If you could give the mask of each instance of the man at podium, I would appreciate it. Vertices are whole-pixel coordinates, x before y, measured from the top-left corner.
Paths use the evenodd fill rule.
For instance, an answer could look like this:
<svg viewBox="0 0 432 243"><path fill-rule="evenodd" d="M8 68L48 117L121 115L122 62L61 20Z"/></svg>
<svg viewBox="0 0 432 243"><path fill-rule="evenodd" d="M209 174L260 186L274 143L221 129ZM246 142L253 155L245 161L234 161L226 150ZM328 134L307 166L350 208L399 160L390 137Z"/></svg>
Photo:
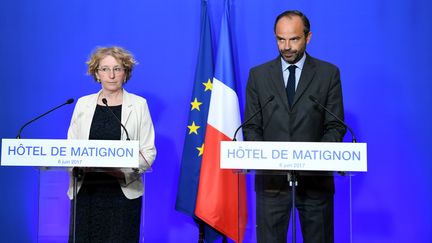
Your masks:
<svg viewBox="0 0 432 243"><path fill-rule="evenodd" d="M251 118L253 114L261 110L243 130L245 140L252 141L341 142L345 133L345 127L319 107L309 96L312 96L342 120L344 115L340 74L339 70L335 65L316 59L305 52L306 46L311 39L312 35L308 18L299 11L286 11L277 16L274 26L274 31L280 55L275 59L251 69L246 90L246 97L245 120ZM289 184L289 173L265 175L257 173L255 178L257 230L257 242L286 243L292 204L291 188ZM300 176L296 177L298 182L295 204L300 216L300 221L304 242L334 242L333 209L334 180L332 176Z"/></svg>
<svg viewBox="0 0 432 243"><path fill-rule="evenodd" d="M131 78L132 71L136 62L131 54L122 47L113 47L100 47L95 50L88 61L88 72L101 86L101 90L97 93L81 97L77 102L73 114L68 132L68 139L133 140L138 140L140 149L140 162L139 169L113 169L103 172L85 171L78 177L78 188L76 212L76 242L139 242L142 199L144 189L141 175L154 161L156 154L154 142L154 129L147 102L144 98L127 92L122 86ZM72 176L68 192L68 197L73 198L73 181Z"/></svg>

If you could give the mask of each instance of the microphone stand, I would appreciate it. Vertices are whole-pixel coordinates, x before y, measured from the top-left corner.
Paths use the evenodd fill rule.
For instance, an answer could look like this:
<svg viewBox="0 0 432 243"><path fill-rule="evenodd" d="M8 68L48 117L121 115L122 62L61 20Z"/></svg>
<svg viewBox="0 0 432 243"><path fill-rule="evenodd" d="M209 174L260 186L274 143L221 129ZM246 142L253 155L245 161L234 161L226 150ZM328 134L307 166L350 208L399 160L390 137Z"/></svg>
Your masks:
<svg viewBox="0 0 432 243"><path fill-rule="evenodd" d="M296 193L297 179L297 175L295 171L289 171L287 175L287 179L289 182L290 187L291 185L292 191L292 205L291 209L292 225L292 242L295 243L296 241Z"/></svg>
<svg viewBox="0 0 432 243"><path fill-rule="evenodd" d="M72 97L65 102L63 104L59 105L44 113L33 119L21 126L17 134L16 139L21 139L21 134L24 128L28 125L35 121L52 112L66 105L71 104L75 101L74 100ZM76 219L75 218L76 202L75 197L76 199L76 189L77 191L76 184L76 178L74 178L74 196L73 201L74 199L73 218L73 243L75 243L75 223ZM40 176L40 170L39 172L39 178ZM40 180L39 182L39 188L40 186Z"/></svg>
<svg viewBox="0 0 432 243"><path fill-rule="evenodd" d="M349 175L349 211L349 224L350 230L349 228L350 234L350 243L354 242L353 241L352 232L352 220L353 222L352 215L352 177L353 176ZM352 140L351 143L357 143L355 136L352 130L347 125L347 127L350 131L352 136Z"/></svg>
<svg viewBox="0 0 432 243"><path fill-rule="evenodd" d="M274 100L275 96L273 95L272 95L268 97L260 108L255 112L235 130L232 140L233 141L237 141L236 137L239 130L247 124L260 113L264 110L264 109L270 102ZM223 235L223 243L227 243L228 242L226 237L227 236ZM236 172L237 174L237 178L239 184L239 178L240 180L238 173L240 172ZM237 213L239 214L238 217L239 223L240 225L240 212ZM238 195L237 194L238 198L238 202L240 202L240 196ZM246 172L249 170L245 170Z"/></svg>
<svg viewBox="0 0 432 243"><path fill-rule="evenodd" d="M74 167L72 170L73 180L73 203L72 208L73 206L72 212L72 216L71 214L72 220L72 243L75 243L76 241L76 217L77 199L77 195L78 179L81 175L82 171L78 167Z"/></svg>
<svg viewBox="0 0 432 243"><path fill-rule="evenodd" d="M74 99L70 98L64 103L50 110L35 118L25 124L21 127L20 128L16 137L18 139L22 138L21 137L22 130L28 125L33 122L48 114L57 109L65 105L66 105L70 104L74 102Z"/></svg>
<svg viewBox="0 0 432 243"><path fill-rule="evenodd" d="M351 143L357 143L356 137L353 131L349 125L345 123L345 122L332 112L319 102L318 99L311 95L308 98L323 109L332 116L341 124L350 131L352 138L352 139ZM350 220L350 226L349 232L350 230L350 242L352 242L352 179L350 175L349 177L349 203L350 217L349 222ZM345 172L338 172L342 175L345 175Z"/></svg>
<svg viewBox="0 0 432 243"><path fill-rule="evenodd" d="M235 130L232 140L233 141L237 141L236 136L240 129L262 111L274 98L273 94L272 96L268 97L263 106L257 111L253 114ZM204 231L204 223L200 221L199 224L199 236L198 243L204 243L205 236ZM223 237L222 240L223 243L228 243L227 236L219 232L222 236ZM103 103L105 103L104 99L103 101L102 99Z"/></svg>
<svg viewBox="0 0 432 243"><path fill-rule="evenodd" d="M128 132L126 128L122 123L121 121L115 114L111 109L109 106L106 98L103 98L102 101L103 103L110 112L114 117L123 129L125 131L127 139L126 137L127 142L128 141L130 141L129 133Z"/></svg>
<svg viewBox="0 0 432 243"><path fill-rule="evenodd" d="M237 141L236 138L236 136L238 132L243 126L247 124L257 115L264 110L265 107L274 99L274 95L270 95L264 103L264 105L254 113L236 129L233 137L232 141Z"/></svg>

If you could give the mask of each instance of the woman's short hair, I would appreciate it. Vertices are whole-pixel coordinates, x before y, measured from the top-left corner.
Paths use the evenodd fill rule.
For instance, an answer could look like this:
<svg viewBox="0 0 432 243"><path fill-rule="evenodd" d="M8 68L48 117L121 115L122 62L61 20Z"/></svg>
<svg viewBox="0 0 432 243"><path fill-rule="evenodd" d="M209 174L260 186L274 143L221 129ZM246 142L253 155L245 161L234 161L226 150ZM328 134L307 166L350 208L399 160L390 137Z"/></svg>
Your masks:
<svg viewBox="0 0 432 243"><path fill-rule="evenodd" d="M132 75L132 71L135 65L138 64L131 53L125 49L121 47L115 46L109 47L97 47L92 53L89 59L86 63L88 66L87 74L91 75L97 82L98 80L96 73L98 71L99 65L101 60L107 56L111 56L115 58L118 62L122 64L122 65L125 70L125 83L130 79Z"/></svg>

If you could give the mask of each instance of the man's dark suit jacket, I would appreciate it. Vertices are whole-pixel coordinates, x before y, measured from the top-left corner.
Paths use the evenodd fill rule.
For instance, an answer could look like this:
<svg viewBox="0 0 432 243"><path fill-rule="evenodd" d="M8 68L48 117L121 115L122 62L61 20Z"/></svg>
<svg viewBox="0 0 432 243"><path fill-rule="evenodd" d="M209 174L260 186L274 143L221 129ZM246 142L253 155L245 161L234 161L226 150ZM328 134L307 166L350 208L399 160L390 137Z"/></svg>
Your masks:
<svg viewBox="0 0 432 243"><path fill-rule="evenodd" d="M339 69L334 65L314 58L307 54L293 101L293 106L289 107L283 76L280 56L273 60L253 68L250 71L246 92L245 120L258 110L272 95L275 99L269 103L262 112L247 125L243 129L245 141L276 141L341 142L346 130L344 126L309 99L310 95L314 96L318 101L340 118L344 118L342 92ZM298 180L298 193L306 193L312 197L323 195L329 195L334 193L334 187L333 176L300 176ZM262 191L273 192L288 191L287 176L274 174L270 175L262 175L256 174L255 187L257 193Z"/></svg>

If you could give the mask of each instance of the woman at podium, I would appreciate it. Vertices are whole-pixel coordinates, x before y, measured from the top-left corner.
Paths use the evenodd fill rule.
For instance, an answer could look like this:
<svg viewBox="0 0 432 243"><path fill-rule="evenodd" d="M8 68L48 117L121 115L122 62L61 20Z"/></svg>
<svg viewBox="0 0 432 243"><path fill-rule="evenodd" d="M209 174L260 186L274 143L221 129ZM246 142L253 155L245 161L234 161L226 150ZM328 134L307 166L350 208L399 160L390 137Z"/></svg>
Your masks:
<svg viewBox="0 0 432 243"><path fill-rule="evenodd" d="M79 173L77 182L75 242L139 242L142 199L144 188L141 175L154 161L156 154L154 142L154 129L146 99L126 91L123 86L130 80L136 62L131 53L120 47L112 47L99 47L91 55L87 62L89 74L101 85L101 89L96 93L81 97L77 102L75 107L68 132L68 139L123 140L138 140L140 149L140 162L139 169L120 168L116 169L108 169L101 172L86 170ZM72 174L68 192L69 199L73 199L73 177ZM71 223L69 241L73 236L72 225Z"/></svg>

